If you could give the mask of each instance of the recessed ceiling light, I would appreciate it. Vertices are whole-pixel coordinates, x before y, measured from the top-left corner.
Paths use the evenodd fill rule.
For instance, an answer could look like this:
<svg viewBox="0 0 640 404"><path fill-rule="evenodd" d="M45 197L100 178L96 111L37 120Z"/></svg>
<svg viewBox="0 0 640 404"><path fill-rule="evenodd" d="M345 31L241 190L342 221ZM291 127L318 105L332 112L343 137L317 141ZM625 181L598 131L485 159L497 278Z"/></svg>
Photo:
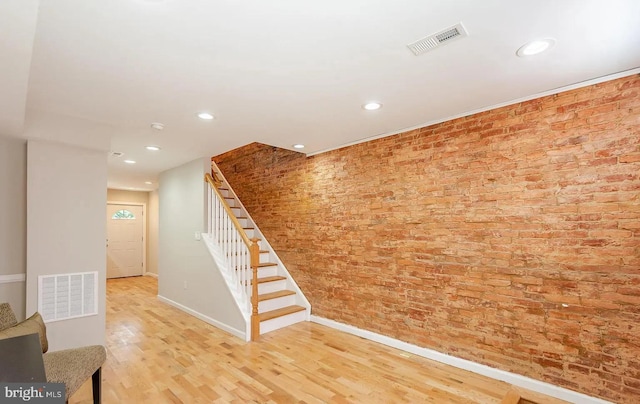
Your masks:
<svg viewBox="0 0 640 404"><path fill-rule="evenodd" d="M145 184L150 185L154 184L150 181L145 181Z"/></svg>
<svg viewBox="0 0 640 404"><path fill-rule="evenodd" d="M294 144L292 147L296 149L303 149L305 146L302 144Z"/></svg>
<svg viewBox="0 0 640 404"><path fill-rule="evenodd" d="M201 112L196 115L201 119L206 120L211 120L215 117L210 113L206 112Z"/></svg>
<svg viewBox="0 0 640 404"><path fill-rule="evenodd" d="M522 46L517 50L516 54L521 57L530 56L538 54L543 52L551 48L555 43L555 39L551 38L544 38L531 41Z"/></svg>
<svg viewBox="0 0 640 404"><path fill-rule="evenodd" d="M370 102L365 104L361 107L366 110L376 110L381 108L382 106L383 105L377 102Z"/></svg>
<svg viewBox="0 0 640 404"><path fill-rule="evenodd" d="M124 163L130 164L134 164L137 162L133 160L124 160Z"/></svg>
<svg viewBox="0 0 640 404"><path fill-rule="evenodd" d="M165 125L161 123L157 122L155 122L150 125L152 129L159 131L163 130Z"/></svg>
<svg viewBox="0 0 640 404"><path fill-rule="evenodd" d="M144 147L148 150L153 151L157 151L161 150L161 148L157 146L153 145L151 145Z"/></svg>

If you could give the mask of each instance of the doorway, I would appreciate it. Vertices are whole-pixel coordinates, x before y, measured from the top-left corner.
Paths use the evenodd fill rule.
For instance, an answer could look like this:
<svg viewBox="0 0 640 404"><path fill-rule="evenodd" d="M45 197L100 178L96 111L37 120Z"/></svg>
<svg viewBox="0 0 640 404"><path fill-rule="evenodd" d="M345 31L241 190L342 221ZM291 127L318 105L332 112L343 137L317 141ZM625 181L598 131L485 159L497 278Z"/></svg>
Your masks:
<svg viewBox="0 0 640 404"><path fill-rule="evenodd" d="M108 203L106 219L107 221L107 278L114 278L136 276L143 275L144 265L144 228L143 205Z"/></svg>

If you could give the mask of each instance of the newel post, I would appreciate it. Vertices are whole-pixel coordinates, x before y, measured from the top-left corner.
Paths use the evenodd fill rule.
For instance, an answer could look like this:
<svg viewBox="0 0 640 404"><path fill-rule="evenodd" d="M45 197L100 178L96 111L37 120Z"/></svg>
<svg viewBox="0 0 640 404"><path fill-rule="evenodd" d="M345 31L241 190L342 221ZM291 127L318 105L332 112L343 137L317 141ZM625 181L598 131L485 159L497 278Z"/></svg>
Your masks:
<svg viewBox="0 0 640 404"><path fill-rule="evenodd" d="M251 241L250 251L252 274L252 288L251 301L252 305L251 326L251 340L256 341L260 334L260 321L258 313L258 277L259 257L260 251L258 241L260 239L254 238Z"/></svg>

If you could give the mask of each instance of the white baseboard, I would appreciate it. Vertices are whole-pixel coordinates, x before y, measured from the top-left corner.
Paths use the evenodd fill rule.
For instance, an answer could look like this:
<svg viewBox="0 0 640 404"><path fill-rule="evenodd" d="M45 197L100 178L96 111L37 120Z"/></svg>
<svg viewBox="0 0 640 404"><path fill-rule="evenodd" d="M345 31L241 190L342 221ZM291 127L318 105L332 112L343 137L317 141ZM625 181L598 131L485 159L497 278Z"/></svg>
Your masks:
<svg viewBox="0 0 640 404"><path fill-rule="evenodd" d="M157 279L158 278L158 274L151 272L146 272L142 275L147 276L153 277Z"/></svg>
<svg viewBox="0 0 640 404"><path fill-rule="evenodd" d="M223 330L246 341L246 332L238 330L234 328L209 317L189 308L170 299L164 297L160 295L157 295L157 298L161 301L179 309L215 327Z"/></svg>
<svg viewBox="0 0 640 404"><path fill-rule="evenodd" d="M323 325L404 351L439 362L517 386L576 404L613 404L608 401L590 396L534 379L452 356L440 352L401 341L393 338L317 316L311 314L311 321Z"/></svg>
<svg viewBox="0 0 640 404"><path fill-rule="evenodd" d="M25 282L26 278L26 274L12 274L8 275L0 275L0 284L4 283L8 283Z"/></svg>

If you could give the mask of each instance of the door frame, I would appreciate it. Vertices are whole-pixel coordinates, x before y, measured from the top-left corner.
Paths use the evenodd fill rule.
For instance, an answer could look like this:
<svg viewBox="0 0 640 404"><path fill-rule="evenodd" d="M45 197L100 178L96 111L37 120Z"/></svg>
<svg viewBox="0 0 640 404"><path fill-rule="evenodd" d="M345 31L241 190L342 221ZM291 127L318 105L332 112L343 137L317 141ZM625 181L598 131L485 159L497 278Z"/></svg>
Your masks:
<svg viewBox="0 0 640 404"><path fill-rule="evenodd" d="M143 219L142 224L142 232L143 236L142 245L142 260L143 258L142 267L142 276L145 276L147 273L146 267L147 255L147 246L146 248L147 240L147 210L146 203L142 202L135 202L113 201L107 201L107 205L126 205L141 206ZM105 235L108 236L108 234Z"/></svg>

